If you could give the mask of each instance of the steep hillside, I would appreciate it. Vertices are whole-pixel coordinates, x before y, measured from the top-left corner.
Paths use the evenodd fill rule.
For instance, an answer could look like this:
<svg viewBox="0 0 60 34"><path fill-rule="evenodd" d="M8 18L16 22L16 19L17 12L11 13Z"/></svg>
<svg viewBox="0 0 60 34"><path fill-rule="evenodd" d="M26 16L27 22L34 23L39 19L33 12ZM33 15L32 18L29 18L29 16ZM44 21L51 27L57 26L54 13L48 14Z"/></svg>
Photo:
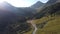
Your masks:
<svg viewBox="0 0 60 34"><path fill-rule="evenodd" d="M32 19L33 15L35 15L37 11L38 10L28 7L24 7L26 8L17 8L18 10L17 15L21 17L23 17L27 19L28 21L28 19ZM23 19L24 18L22 18L22 19Z"/></svg>
<svg viewBox="0 0 60 34"><path fill-rule="evenodd" d="M24 10L23 12L25 11L26 13L24 13L24 15L21 14L22 12L21 10L23 10L21 9L19 10L17 8L9 4L10 3L4 2L2 4L0 4L0 34L18 34L18 33L21 33L21 34L25 32L30 31L31 28L30 25L26 22L26 18L25 17L27 17L26 15L29 13L27 12L29 10L25 9L25 10L23 9ZM30 10L33 11L33 9ZM21 12L19 12L20 10ZM18 13L20 13L19 15ZM30 12L31 13L31 12ZM29 16L29 15L28 15ZM18 32L18 33L17 32Z"/></svg>
<svg viewBox="0 0 60 34"><path fill-rule="evenodd" d="M55 3L56 0L54 0L54 1L50 0L48 4L50 4L54 2L54 4L47 6L45 5L46 7L42 7L44 4L39 1L37 2L38 3L33 5L32 9L31 7L26 7L26 8L17 8L12 6L12 5L10 5L9 3L6 3L7 2L3 3L3 6L1 4L0 7L2 7L5 8L5 10L0 9L0 34L31 34L35 32L36 34L60 34L60 3ZM35 8L39 8L37 12ZM26 22L30 20L31 23ZM43 8L41 9L41 7ZM36 30L37 27L37 30ZM4 6L4 5L6 5ZM16 11L14 12L14 11ZM40 8L39 7L40 7ZM9 9L9 10L8 9ZM34 27L35 27L35 28Z"/></svg>
<svg viewBox="0 0 60 34"><path fill-rule="evenodd" d="M37 19L33 20L33 23L36 24L37 27L39 29L36 31L36 34L60 34L60 3L56 3L57 4L51 5L51 6L48 6L43 9L42 9L42 11L40 11L39 13L37 13L37 15L35 15L35 18ZM27 34L29 33L30 34L32 33L32 30L30 32L27 32ZM50 13L51 12L51 13ZM51 15L52 15L52 16ZM37 16L37 17L36 17ZM41 18L40 17L41 17Z"/></svg>
<svg viewBox="0 0 60 34"><path fill-rule="evenodd" d="M35 18L38 18L46 16L51 15L51 16L57 12L59 12L60 8L60 3L56 3L56 4L46 7L39 11L38 12L35 16Z"/></svg>
<svg viewBox="0 0 60 34"><path fill-rule="evenodd" d="M47 7L49 7L44 9L44 12L45 10L47 11L45 12L48 15L47 17L44 13L45 16L42 18L35 20L34 22L37 24L38 30L37 31L36 34L60 34L60 27L59 26L60 26L60 18L59 18L60 16L59 15L60 15L60 3L58 3ZM51 17L51 14L55 14L55 15L52 15L52 17ZM48 15L50 13L50 15ZM47 13L46 12L47 12ZM48 13L48 14L47 13ZM43 15L43 14L42 14ZM40 24L39 24L40 23Z"/></svg>

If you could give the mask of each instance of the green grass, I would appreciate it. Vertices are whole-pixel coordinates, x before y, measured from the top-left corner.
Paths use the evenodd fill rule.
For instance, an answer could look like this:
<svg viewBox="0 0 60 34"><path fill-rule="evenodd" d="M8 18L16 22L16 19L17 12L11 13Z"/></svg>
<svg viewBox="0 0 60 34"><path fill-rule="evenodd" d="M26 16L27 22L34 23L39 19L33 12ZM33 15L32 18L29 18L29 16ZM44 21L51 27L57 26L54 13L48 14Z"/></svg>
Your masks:
<svg viewBox="0 0 60 34"><path fill-rule="evenodd" d="M40 29L39 27L36 33L37 34L60 34L60 16L54 16L55 19L47 22L47 23L44 28ZM46 20L45 17L44 20ZM51 20L51 17L50 18ZM39 21L39 20L38 19L38 21ZM41 22L41 21L40 20L40 22Z"/></svg>
<svg viewBox="0 0 60 34"><path fill-rule="evenodd" d="M43 23L44 21L50 20L50 21L47 22L47 24L44 26L44 28L41 29L41 28L38 28L37 32L36 32L36 34L60 34L60 16L59 15L58 16L53 16L53 17L51 17L49 16L49 17L47 17L46 16L40 19L33 20L33 23L35 23L35 24L40 24L40 23ZM33 29L30 31L24 34L32 34L33 31ZM53 19L53 20L50 20L50 19ZM54 17L55 19L53 19ZM33 27L32 27L33 28Z"/></svg>

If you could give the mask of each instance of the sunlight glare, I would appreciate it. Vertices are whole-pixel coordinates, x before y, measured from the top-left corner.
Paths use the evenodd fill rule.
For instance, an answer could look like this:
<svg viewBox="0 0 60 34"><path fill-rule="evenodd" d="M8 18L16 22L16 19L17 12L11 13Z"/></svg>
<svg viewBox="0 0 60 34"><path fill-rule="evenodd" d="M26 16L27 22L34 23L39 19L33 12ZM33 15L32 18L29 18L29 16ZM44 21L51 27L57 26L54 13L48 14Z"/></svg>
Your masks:
<svg viewBox="0 0 60 34"><path fill-rule="evenodd" d="M40 1L44 3L45 3L49 0L35 0L37 1L33 0L0 0L0 4L4 2L5 1L16 7L28 7L32 5L38 1Z"/></svg>
<svg viewBox="0 0 60 34"><path fill-rule="evenodd" d="M14 6L19 7L27 7L31 5L31 3L24 0L6 0L7 2Z"/></svg>
<svg viewBox="0 0 60 34"><path fill-rule="evenodd" d="M0 3L4 2L4 0L0 0Z"/></svg>

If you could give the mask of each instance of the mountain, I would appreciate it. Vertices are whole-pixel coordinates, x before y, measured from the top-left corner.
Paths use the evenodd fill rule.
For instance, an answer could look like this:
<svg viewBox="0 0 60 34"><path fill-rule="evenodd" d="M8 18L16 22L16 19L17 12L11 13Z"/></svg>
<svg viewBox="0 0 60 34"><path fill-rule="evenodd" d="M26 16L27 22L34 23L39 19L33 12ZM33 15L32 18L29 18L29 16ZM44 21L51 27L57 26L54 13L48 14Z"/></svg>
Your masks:
<svg viewBox="0 0 60 34"><path fill-rule="evenodd" d="M60 27L59 27L60 26L60 3L58 3L48 6L43 9L42 9L42 11L39 12L35 17L37 17L39 19L33 20L33 23L37 24L37 27L38 27L38 31L36 32L36 34L52 34L53 33L53 34L60 34L59 30L60 31ZM40 19L39 17L41 17ZM45 26L44 24L46 24ZM41 29L43 29L41 30ZM53 32L51 33L51 32ZM40 14L40 15L39 15ZM39 23L40 23L40 24ZM44 26L43 26L44 25ZM43 33L42 32L43 32Z"/></svg>
<svg viewBox="0 0 60 34"><path fill-rule="evenodd" d="M22 8L18 7L20 8L16 7L13 6L7 2L2 2L4 3L0 4L0 7L3 8L5 9L3 10L7 10L14 13L21 18L19 19L24 21L27 16L29 20L31 17L32 19L32 16L36 13L36 9L35 9L28 7L24 7ZM23 18L24 18L24 19L23 20Z"/></svg>
<svg viewBox="0 0 60 34"><path fill-rule="evenodd" d="M8 34L6 32L10 32L8 31L9 30L9 26L11 26L11 24L15 24L18 21L18 16L14 12L10 11L6 7L2 7L5 8L5 9L0 8L0 34ZM1 7L1 6L0 6ZM2 10L1 9L2 9ZM7 9L7 10L6 9Z"/></svg>
<svg viewBox="0 0 60 34"><path fill-rule="evenodd" d="M22 9L22 8L17 8L6 2L3 2L2 4L0 4L0 34L17 34L17 31L19 31L19 32L28 31L30 30L30 26L26 23L26 18L25 17L28 17L26 15L28 15L30 17L31 17L30 14L33 14L31 13L34 10L29 8ZM17 25L20 25L17 27ZM30 10L29 9L30 9ZM25 11L25 12L24 11ZM31 11L31 12L30 11ZM30 13L29 12L30 12Z"/></svg>
<svg viewBox="0 0 60 34"><path fill-rule="evenodd" d="M36 2L36 3L31 6L31 8L38 8L43 6L45 4L39 1Z"/></svg>
<svg viewBox="0 0 60 34"><path fill-rule="evenodd" d="M38 13L34 15L35 20L32 21L32 23L35 23L37 27L38 30L37 30L35 34L60 34L60 26L59 28L60 24L60 3L56 3L56 4L51 5L44 8L39 11L38 12ZM31 34L33 32L29 31L31 32L27 32L27 34Z"/></svg>
<svg viewBox="0 0 60 34"><path fill-rule="evenodd" d="M49 0L46 4L46 5L50 5L55 4L57 0Z"/></svg>
<svg viewBox="0 0 60 34"><path fill-rule="evenodd" d="M13 12L17 12L17 8L7 2L4 2L0 4L0 7L5 8L3 9L8 10Z"/></svg>
<svg viewBox="0 0 60 34"><path fill-rule="evenodd" d="M46 7L38 12L35 16L37 19L41 18L45 16L49 15L53 16L51 15L54 14L58 12L60 12L60 3L57 3Z"/></svg>
<svg viewBox="0 0 60 34"><path fill-rule="evenodd" d="M35 12L38 10L28 7L24 7L26 8L18 8L18 13L16 13L20 16L24 17L28 19L32 19L33 15L37 13Z"/></svg>
<svg viewBox="0 0 60 34"><path fill-rule="evenodd" d="M50 0L46 3L45 4L45 5L39 8L38 7L38 11L39 11L47 7L48 6L50 6L57 3L59 0Z"/></svg>

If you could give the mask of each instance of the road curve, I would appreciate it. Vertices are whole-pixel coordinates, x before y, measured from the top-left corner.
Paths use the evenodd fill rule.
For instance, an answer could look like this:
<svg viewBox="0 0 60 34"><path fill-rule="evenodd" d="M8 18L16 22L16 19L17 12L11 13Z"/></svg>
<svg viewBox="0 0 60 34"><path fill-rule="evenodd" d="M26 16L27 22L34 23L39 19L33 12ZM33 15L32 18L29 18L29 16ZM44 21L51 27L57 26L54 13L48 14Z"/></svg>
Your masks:
<svg viewBox="0 0 60 34"><path fill-rule="evenodd" d="M33 26L34 30L32 33L32 34L36 34L37 29L36 24L33 23L33 20L28 20L30 21L26 21L29 23Z"/></svg>

